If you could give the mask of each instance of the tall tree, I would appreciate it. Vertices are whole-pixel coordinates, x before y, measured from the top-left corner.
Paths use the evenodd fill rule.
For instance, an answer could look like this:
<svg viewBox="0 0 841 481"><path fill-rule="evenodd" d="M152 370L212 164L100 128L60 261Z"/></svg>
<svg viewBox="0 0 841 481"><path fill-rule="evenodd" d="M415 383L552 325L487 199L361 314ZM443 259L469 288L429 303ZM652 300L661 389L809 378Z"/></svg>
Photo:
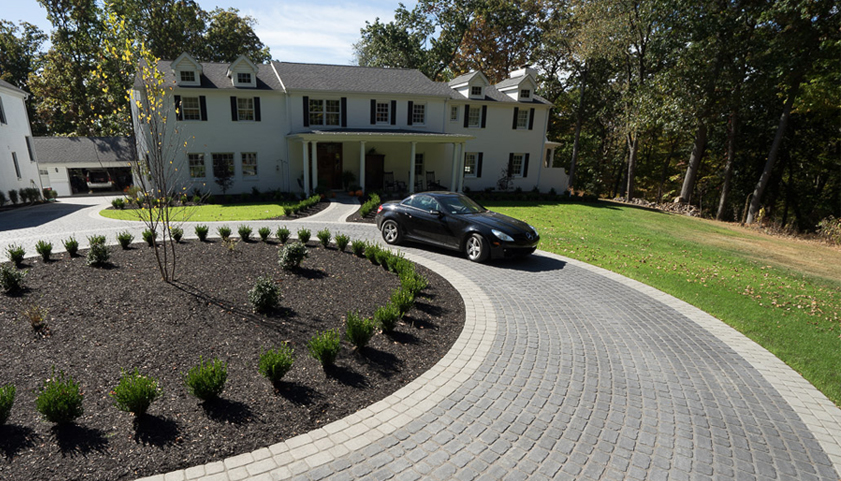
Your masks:
<svg viewBox="0 0 841 481"><path fill-rule="evenodd" d="M47 37L38 27L26 22L22 22L18 25L8 21L0 19L0 79L10 83L21 89L28 91L28 78L31 72L35 71L40 57L40 49Z"/></svg>
<svg viewBox="0 0 841 481"><path fill-rule="evenodd" d="M213 62L232 62L241 55L245 55L251 60L257 63L265 63L271 60L269 48L264 45L252 28L258 23L252 16L239 16L237 8L231 8L227 10L217 8L208 14L208 27L203 37L205 45L204 51L197 56L203 60Z"/></svg>
<svg viewBox="0 0 841 481"><path fill-rule="evenodd" d="M153 56L165 59L175 59L184 51L196 56L203 52L206 13L194 0L113 0L107 7L126 23L122 32L132 32L135 38L142 39Z"/></svg>

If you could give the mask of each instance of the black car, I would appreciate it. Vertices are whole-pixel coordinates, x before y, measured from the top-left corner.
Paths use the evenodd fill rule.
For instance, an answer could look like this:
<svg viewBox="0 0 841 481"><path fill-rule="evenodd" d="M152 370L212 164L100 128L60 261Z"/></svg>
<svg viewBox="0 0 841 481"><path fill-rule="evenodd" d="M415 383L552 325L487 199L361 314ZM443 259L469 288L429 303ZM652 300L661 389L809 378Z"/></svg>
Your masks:
<svg viewBox="0 0 841 481"><path fill-rule="evenodd" d="M379 207L376 219L385 241L389 244L397 244L405 240L409 240L465 252L470 260L478 262L491 258L526 256L534 252L539 242L539 236L534 227L511 217L488 210L462 194L451 192L425 192L412 195L400 201L386 202Z"/></svg>

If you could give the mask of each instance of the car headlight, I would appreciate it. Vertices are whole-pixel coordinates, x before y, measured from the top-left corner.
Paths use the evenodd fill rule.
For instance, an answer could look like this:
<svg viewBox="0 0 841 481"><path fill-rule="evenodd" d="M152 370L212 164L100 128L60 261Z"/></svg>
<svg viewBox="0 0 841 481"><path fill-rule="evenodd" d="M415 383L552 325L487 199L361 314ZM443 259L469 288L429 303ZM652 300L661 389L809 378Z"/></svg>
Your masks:
<svg viewBox="0 0 841 481"><path fill-rule="evenodd" d="M536 236L539 236L537 229L534 226L530 225L529 226L532 230Z"/></svg>
<svg viewBox="0 0 841 481"><path fill-rule="evenodd" d="M512 237L505 233L496 229L492 229L492 233L498 238L503 241L509 242L513 242L514 240Z"/></svg>

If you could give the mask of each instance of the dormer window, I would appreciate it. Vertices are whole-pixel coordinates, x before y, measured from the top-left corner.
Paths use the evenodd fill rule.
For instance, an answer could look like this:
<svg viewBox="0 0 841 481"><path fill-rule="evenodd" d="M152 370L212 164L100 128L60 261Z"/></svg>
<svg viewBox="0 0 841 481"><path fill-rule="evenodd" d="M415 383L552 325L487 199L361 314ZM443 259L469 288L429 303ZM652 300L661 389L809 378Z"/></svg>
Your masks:
<svg viewBox="0 0 841 481"><path fill-rule="evenodd" d="M523 99L530 99L531 95L531 90L529 89L522 89L520 92L520 97Z"/></svg>
<svg viewBox="0 0 841 481"><path fill-rule="evenodd" d="M252 74L250 73L246 73L240 72L238 73L237 74L237 83L240 84L251 84L252 82Z"/></svg>
<svg viewBox="0 0 841 481"><path fill-rule="evenodd" d="M180 71L180 78L182 82L186 82L193 83L196 81L195 71Z"/></svg>
<svg viewBox="0 0 841 481"><path fill-rule="evenodd" d="M471 97L481 97L482 95L482 87L480 86L472 86L470 92Z"/></svg>

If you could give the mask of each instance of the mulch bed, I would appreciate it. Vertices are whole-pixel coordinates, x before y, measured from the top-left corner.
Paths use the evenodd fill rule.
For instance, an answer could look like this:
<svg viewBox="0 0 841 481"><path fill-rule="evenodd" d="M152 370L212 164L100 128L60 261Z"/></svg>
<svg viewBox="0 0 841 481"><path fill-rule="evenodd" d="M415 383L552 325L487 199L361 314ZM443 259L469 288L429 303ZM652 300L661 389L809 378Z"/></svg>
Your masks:
<svg viewBox="0 0 841 481"><path fill-rule="evenodd" d="M431 285L392 335L378 334L360 354L345 342L335 368L327 373L307 354L306 343L317 331L340 327L349 309L371 317L376 307L385 304L399 283L397 276L361 258L310 242L310 254L298 272L285 272L277 265L277 243L239 243L232 253L218 240L207 243L191 241L178 246L179 281L171 285L161 282L150 248L138 244L126 252L111 246L111 268L86 267L84 258L69 258L65 253L45 265L40 259L27 259L26 291L20 296L0 296L0 385L15 383L18 394L9 420L0 429L0 480L123 480L181 469L261 448L328 424L390 395L434 365L447 352L463 329L464 307L461 297L443 278L419 266ZM43 420L35 409L36 394L54 366L76 378L84 393L84 414L75 424L58 428ZM165 392L139 421L114 407L108 393L119 381L121 368L133 370L158 378ZM220 400L207 406L187 394L182 375L202 357L207 360L217 356L228 363L228 382ZM256 370L260 351L284 342L295 348L296 362L277 390ZM246 295L258 276L269 274L282 286L281 308L268 315L252 314ZM22 307L35 302L48 309L49 336L37 335L20 313Z"/></svg>
<svg viewBox="0 0 841 481"><path fill-rule="evenodd" d="M346 222L362 223L371 224L376 224L376 209L370 213L367 217L362 217L358 208L353 214L346 219Z"/></svg>

